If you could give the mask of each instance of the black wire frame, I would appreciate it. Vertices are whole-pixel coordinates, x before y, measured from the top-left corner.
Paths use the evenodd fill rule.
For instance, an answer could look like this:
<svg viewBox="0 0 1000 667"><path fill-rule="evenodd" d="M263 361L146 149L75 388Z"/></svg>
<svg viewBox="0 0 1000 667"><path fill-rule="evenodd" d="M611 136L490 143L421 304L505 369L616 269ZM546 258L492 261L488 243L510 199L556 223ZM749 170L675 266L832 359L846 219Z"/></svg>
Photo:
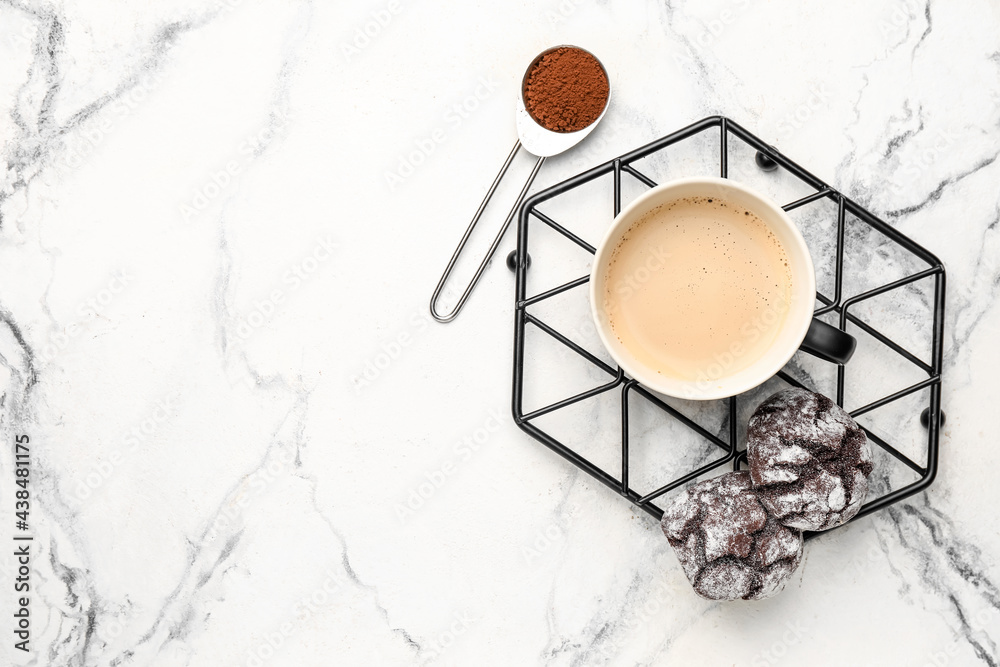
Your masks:
<svg viewBox="0 0 1000 667"><path fill-rule="evenodd" d="M633 166L635 162L680 141L713 129L720 133L720 176L728 177L728 140L731 133L756 150L759 164L772 162L814 188L816 192L783 206L786 212L825 197L835 202L838 210L834 296L817 293L818 300L825 305L816 310L817 315L835 311L839 316L839 328L846 331L849 321L924 371L928 378L850 412L855 417L925 388L929 388L929 405L925 412L928 436L925 462L918 463L866 428L869 440L919 475L918 480L865 503L855 520L922 491L931 485L937 473L941 422L941 387L945 300L945 268L937 257L730 119L712 115L653 142L539 192L526 201L520 210L516 254L513 260L516 277L512 413L515 423L525 432L658 520L664 511L653 502L660 496L717 468L731 464L734 470L746 462L746 450L738 450L737 425L737 397L728 398L728 437L724 439L708 431L654 395L618 368L607 364L528 311L532 305L589 282L589 274L534 296L525 294L529 260L529 221L546 225L594 255L597 249L537 209L539 204L607 174L614 173L614 217L621 211L621 177L624 172L650 187L658 184ZM629 398L636 393L719 448L720 456L712 462L685 473L650 493L641 495L629 486ZM621 468L619 477L606 472L534 424L535 419L591 397L618 389L621 394ZM525 333L528 326L536 327L608 374L609 380L602 385L525 414L522 407L525 355ZM866 223L906 251L926 262L931 268L845 299L842 294L845 238L845 217L848 212ZM930 276L934 280L932 345L930 365L850 311L856 304ZM843 405L846 366L839 364L837 371L837 404ZM804 386L782 370L777 377L794 386Z"/></svg>

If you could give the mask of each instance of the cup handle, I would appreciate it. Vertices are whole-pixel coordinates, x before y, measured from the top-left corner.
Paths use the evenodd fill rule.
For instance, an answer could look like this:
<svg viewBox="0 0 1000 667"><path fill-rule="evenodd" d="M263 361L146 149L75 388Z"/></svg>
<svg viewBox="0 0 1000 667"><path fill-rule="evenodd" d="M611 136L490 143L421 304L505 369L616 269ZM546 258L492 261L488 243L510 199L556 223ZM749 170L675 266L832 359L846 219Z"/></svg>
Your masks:
<svg viewBox="0 0 1000 667"><path fill-rule="evenodd" d="M852 356L856 348L857 342L855 338L838 328L814 318L811 323L800 349L824 360L839 364L846 364Z"/></svg>

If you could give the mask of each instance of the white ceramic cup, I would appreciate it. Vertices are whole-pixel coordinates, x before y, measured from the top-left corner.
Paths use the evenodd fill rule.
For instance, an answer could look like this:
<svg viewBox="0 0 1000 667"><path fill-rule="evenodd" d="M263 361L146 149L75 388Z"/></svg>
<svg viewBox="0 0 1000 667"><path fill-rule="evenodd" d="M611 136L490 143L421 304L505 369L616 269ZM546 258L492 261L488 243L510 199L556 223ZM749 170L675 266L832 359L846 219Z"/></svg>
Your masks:
<svg viewBox="0 0 1000 667"><path fill-rule="evenodd" d="M677 180L652 188L627 206L616 218L597 248L590 279L590 297L593 317L602 342L622 369L646 388L665 395L692 400L713 400L737 395L761 384L777 373L800 347L816 355L838 363L846 363L854 349L854 339L840 330L813 319L816 290L814 266L806 243L792 220L778 205L747 187L728 179L703 177ZM766 224L785 249L791 271L791 297L782 323L772 344L762 356L749 365L732 372L726 368L724 356L708 366L695 380L687 380L660 373L641 362L613 333L604 304L607 273L612 253L629 227L652 209L669 202L695 196L718 198L752 211Z"/></svg>

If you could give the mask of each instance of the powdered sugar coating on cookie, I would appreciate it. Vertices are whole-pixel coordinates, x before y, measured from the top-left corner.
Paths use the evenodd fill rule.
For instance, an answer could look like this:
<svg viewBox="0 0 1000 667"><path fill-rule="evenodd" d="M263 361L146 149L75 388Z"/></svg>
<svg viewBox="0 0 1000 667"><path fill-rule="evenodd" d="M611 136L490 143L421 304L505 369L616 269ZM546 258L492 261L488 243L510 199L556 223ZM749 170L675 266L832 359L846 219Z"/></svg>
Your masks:
<svg viewBox="0 0 1000 667"><path fill-rule="evenodd" d="M783 526L767 512L757 497L748 472L741 470L696 484L677 496L665 512L660 525L673 548L687 577L700 596L715 600L760 599L769 597L780 591L801 560L803 544L800 532Z"/></svg>
<svg viewBox="0 0 1000 667"><path fill-rule="evenodd" d="M793 387L772 395L757 408L749 422L747 451L751 477L763 503L784 525L801 530L821 531L840 525L856 515L867 496L869 476L872 470L871 451L864 430L840 407L824 395Z"/></svg>

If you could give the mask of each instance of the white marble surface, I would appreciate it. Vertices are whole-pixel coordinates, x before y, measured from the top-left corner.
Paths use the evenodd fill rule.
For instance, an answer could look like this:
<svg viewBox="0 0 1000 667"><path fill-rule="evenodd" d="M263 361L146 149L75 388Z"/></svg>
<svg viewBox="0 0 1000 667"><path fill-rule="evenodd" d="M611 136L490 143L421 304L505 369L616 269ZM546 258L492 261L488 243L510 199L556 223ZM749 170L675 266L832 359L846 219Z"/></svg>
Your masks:
<svg viewBox="0 0 1000 667"><path fill-rule="evenodd" d="M48 665L996 665L1000 660L1000 520L996 515L997 286L1000 281L1000 7L987 1L801 3L790 0L641 3L625 1L323 3L307 1L33 2L0 2L0 336L3 443L27 432L33 447L32 653L12 649L13 556L0 557L4 663ZM544 187L711 113L736 119L939 255L949 271L941 470L930 491L811 543L796 578L772 601L713 605L694 596L655 522L518 431L510 417L513 276L497 262L455 324L431 324L425 304L448 255L514 138L512 104L523 67L538 51L557 43L576 43L598 53L613 76L613 107L586 144L545 164L537 185ZM591 407L569 425L594 436L595 459L615 449L604 408ZM3 445L3 554L13 528L12 447ZM877 280L900 268L861 238L861 275ZM903 438L922 436L908 413L881 427ZM893 370L872 366L861 385L898 382ZM542 376L562 378L555 361L537 361ZM410 170L400 163L418 149L428 153ZM566 322L586 336L586 318Z"/></svg>

